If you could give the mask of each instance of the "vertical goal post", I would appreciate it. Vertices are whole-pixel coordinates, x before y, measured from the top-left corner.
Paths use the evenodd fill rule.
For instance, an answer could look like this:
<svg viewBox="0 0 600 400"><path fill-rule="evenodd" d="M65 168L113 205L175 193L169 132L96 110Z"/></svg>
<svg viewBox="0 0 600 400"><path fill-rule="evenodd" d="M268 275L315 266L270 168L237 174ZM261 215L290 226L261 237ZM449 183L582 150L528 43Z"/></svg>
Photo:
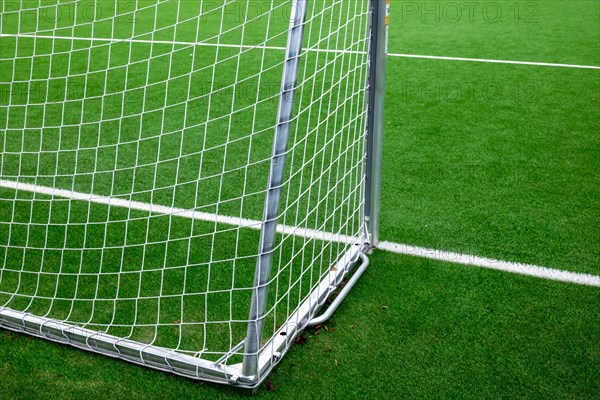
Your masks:
<svg viewBox="0 0 600 400"><path fill-rule="evenodd" d="M367 255L378 243L389 0L60 0L34 1L9 0L0 4L0 327L192 378L257 389L306 327L324 322L330 317L369 265ZM327 299L333 300L320 316Z"/></svg>
<svg viewBox="0 0 600 400"><path fill-rule="evenodd" d="M379 235L381 192L382 160L383 156L383 139L385 111L385 94L386 82L389 17L391 0L381 1L373 0L372 29L370 49L370 65L367 134L367 149L366 154L367 160L365 168L366 179L365 210L365 217L371 248L376 248L379 243Z"/></svg>

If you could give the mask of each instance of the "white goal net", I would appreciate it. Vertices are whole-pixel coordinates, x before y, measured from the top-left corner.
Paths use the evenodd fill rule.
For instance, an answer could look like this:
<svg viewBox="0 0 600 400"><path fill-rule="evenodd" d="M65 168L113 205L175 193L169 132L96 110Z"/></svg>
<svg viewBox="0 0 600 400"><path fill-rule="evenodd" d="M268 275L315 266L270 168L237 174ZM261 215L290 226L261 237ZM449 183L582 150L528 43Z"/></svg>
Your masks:
<svg viewBox="0 0 600 400"><path fill-rule="evenodd" d="M5 0L0 5L0 326L196 378L253 387L260 383L365 250L369 238L365 224L365 173L372 3L366 0Z"/></svg>

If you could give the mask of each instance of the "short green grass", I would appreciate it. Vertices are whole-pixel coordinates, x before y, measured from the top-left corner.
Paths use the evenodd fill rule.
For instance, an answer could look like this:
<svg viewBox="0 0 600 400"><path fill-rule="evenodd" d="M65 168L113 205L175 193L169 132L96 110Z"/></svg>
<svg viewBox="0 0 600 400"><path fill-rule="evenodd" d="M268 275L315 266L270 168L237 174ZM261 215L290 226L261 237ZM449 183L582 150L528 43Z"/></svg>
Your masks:
<svg viewBox="0 0 600 400"><path fill-rule="evenodd" d="M599 275L600 166L600 76L599 71L389 58L382 210L382 239ZM307 331L282 362L256 397L333 398L593 398L600 390L600 301L597 289L378 252L372 256L372 266L330 322L319 329ZM393 1L390 52L600 65L600 7L596 1L500 1L480 6L500 7L506 18L494 22L483 18L433 21L403 14L413 6L423 7L424 2ZM4 377L0 397L15 398L59 397L64 398L167 398L171 397L238 398L241 393L228 388L195 382L4 331L0 333L0 371ZM450 10L455 2L428 2L427 6Z"/></svg>
<svg viewBox="0 0 600 400"><path fill-rule="evenodd" d="M388 398L562 398L591 399L600 389L598 375L600 334L597 328L600 311L597 289L512 275L380 252L372 256L373 264L331 321L319 329L307 331L305 344L296 344L269 379L268 386L258 391L257 398L322 398L341 399ZM153 399L170 398L231 399L243 396L241 392L225 387L199 383L20 335L4 332L0 337L0 369L4 377L0 392L5 398L23 398L55 397L74 399L103 397L118 399L144 398Z"/></svg>
<svg viewBox="0 0 600 400"><path fill-rule="evenodd" d="M396 53L525 61L593 65L600 65L600 27L598 23L600 16L600 4L594 0L578 0L566 2L555 0L505 0L476 2L418 1L392 0L392 22L390 52Z"/></svg>
<svg viewBox="0 0 600 400"><path fill-rule="evenodd" d="M600 273L599 231L598 222L600 206L599 136L600 79L598 70L581 70L401 59L391 59L389 67L391 76L402 76L396 85L388 87L388 111L384 165L384 185L382 237L388 240L471 254L482 254L490 257L596 274Z"/></svg>

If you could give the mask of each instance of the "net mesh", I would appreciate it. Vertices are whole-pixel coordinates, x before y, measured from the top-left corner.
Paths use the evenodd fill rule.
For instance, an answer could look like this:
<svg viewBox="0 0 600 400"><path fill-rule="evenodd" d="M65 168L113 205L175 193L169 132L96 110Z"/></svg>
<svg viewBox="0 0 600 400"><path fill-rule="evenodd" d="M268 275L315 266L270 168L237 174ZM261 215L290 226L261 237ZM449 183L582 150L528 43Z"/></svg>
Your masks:
<svg viewBox="0 0 600 400"><path fill-rule="evenodd" d="M207 1L135 0L96 1L22 0L1 2L0 53L0 306L209 360L229 355L227 363L240 362L239 344L244 340L254 279L261 223L275 130L292 0L221 0ZM269 290L265 342L297 309L363 232L364 142L365 138L369 21L368 0L316 0L309 3L280 216L280 226Z"/></svg>

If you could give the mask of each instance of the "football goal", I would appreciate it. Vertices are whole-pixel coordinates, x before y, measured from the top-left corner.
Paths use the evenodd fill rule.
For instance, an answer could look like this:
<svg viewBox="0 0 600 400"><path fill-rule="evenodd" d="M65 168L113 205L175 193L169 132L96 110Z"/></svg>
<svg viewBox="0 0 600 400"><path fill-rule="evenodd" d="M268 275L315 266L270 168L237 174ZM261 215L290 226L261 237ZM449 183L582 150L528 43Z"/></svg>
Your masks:
<svg viewBox="0 0 600 400"><path fill-rule="evenodd" d="M0 2L0 326L188 377L256 389L307 326L327 320L369 264L366 254L378 243L378 235L386 34L386 0L8 0Z"/></svg>

